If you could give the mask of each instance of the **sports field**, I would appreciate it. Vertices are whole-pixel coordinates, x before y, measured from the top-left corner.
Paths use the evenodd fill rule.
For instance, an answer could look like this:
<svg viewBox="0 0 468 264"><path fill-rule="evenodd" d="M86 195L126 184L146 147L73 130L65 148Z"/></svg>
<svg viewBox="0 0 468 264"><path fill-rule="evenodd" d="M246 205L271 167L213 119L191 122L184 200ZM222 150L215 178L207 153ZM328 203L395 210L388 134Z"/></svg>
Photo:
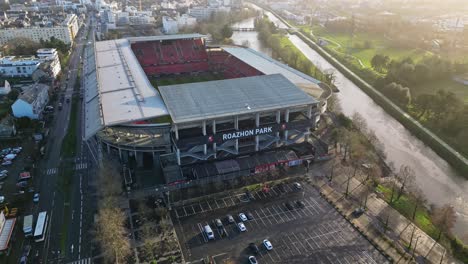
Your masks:
<svg viewBox="0 0 468 264"><path fill-rule="evenodd" d="M173 85L178 84L191 83L211 81L216 80L220 80L224 79L224 78L223 74L218 74L206 72L205 73L201 73L196 75L188 74L169 76L160 77L152 78L150 77L149 79L152 85L156 88L160 86Z"/></svg>

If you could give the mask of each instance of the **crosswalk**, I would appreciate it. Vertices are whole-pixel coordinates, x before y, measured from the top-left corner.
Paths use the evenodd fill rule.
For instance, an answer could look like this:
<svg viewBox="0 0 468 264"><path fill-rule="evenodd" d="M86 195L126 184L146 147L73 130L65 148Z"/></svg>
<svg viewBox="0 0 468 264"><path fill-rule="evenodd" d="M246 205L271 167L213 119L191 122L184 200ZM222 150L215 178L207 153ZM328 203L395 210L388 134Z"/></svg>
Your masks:
<svg viewBox="0 0 468 264"><path fill-rule="evenodd" d="M49 168L48 170L47 168L46 174L48 175L52 175L57 173L58 172L58 168Z"/></svg>
<svg viewBox="0 0 468 264"><path fill-rule="evenodd" d="M87 163L78 163L80 164L76 164L75 169L77 170L86 169L87 167Z"/></svg>
<svg viewBox="0 0 468 264"><path fill-rule="evenodd" d="M90 258L86 258L84 259L77 260L75 261L67 263L69 264L92 264L92 259Z"/></svg>

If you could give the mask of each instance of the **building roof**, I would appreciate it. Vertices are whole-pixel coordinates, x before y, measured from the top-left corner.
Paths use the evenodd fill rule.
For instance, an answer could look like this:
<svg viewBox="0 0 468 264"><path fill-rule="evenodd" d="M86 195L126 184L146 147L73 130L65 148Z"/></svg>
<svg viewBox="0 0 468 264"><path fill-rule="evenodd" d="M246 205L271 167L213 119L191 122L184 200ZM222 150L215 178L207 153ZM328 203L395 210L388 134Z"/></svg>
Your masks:
<svg viewBox="0 0 468 264"><path fill-rule="evenodd" d="M299 88L281 74L267 75L205 82L164 86L160 86L159 89L174 123L180 123L197 121L235 115L265 111L316 103L317 101Z"/></svg>
<svg viewBox="0 0 468 264"><path fill-rule="evenodd" d="M188 34L168 35L151 36L141 37L131 37L127 40L131 43L149 41L157 41L172 40L185 39L202 38L206 38L207 36L201 34L196 33L192 34Z"/></svg>
<svg viewBox="0 0 468 264"><path fill-rule="evenodd" d="M152 118L169 114L157 90L152 86L130 47L130 43L127 39L109 40L95 43L97 78L96 78L98 90L99 98L101 106L103 124L107 126ZM94 96L98 94L90 94L87 98Z"/></svg>
<svg viewBox="0 0 468 264"><path fill-rule="evenodd" d="M226 46L221 48L227 52L246 63L258 70L267 75L272 74L281 74L293 83L298 86L307 85L312 85L316 86L321 82L295 69L290 67L267 56L250 48Z"/></svg>
<svg viewBox="0 0 468 264"><path fill-rule="evenodd" d="M40 83L35 83L28 88L20 95L19 95L18 99L20 99L30 104L31 104L37 99L39 94L46 92L47 94L49 87L50 86Z"/></svg>

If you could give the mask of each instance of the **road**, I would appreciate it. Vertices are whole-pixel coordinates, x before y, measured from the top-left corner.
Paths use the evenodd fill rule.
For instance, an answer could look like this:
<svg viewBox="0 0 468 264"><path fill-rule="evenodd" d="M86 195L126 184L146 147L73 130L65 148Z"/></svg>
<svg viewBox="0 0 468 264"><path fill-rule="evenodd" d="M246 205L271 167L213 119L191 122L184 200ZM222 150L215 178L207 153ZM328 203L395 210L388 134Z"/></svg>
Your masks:
<svg viewBox="0 0 468 264"><path fill-rule="evenodd" d="M88 175L92 174L92 167L89 161L87 149L83 147L81 139L81 122L82 112L79 106L77 133L77 152L73 158L63 159L61 153L62 142L67 132L73 103L66 103L67 97L72 101L73 91L81 63L81 57L83 49L88 41L88 37L95 33L92 29L87 37L83 39L83 35L87 33L91 21L88 17L86 25L82 27L75 39L76 43L72 48L68 66L63 75L61 92L65 97L62 110L57 110L53 124L50 129L46 150L46 154L40 166L41 176L36 188L40 190L40 201L34 211L36 216L40 211L47 211L49 216L48 231L45 242L34 243L32 254L39 253L43 263L65 263L91 256L91 250L89 246L81 246L88 233L83 230L90 230L92 217L85 216L86 212L93 211L86 208L87 192L82 191L87 189ZM73 164L73 173L70 185L67 189L70 194L70 203L64 203L65 196L60 184L64 164ZM61 230L65 219L69 221L66 229ZM78 95L75 100L80 100Z"/></svg>

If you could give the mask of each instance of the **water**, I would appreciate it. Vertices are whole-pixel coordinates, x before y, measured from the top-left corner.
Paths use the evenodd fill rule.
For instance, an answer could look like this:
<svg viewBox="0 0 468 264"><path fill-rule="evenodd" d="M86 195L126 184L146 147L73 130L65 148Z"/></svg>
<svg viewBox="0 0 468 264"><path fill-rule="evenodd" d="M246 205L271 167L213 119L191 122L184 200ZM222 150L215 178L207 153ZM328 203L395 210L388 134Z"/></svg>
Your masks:
<svg viewBox="0 0 468 264"><path fill-rule="evenodd" d="M457 214L457 222L453 231L460 237L468 233L468 180L452 169L449 164L440 157L422 142L415 137L397 121L389 115L368 96L298 37L294 35L287 36L295 46L304 53L306 57L322 70L334 70L336 78L336 84L340 91L337 95L344 114L351 116L357 111L366 121L369 128L373 130L384 146L388 163L393 163L396 169L404 164L412 167L416 174L416 183L424 193L429 203L437 205L450 204L455 207ZM250 43L249 47L253 49L270 55L272 53L258 41L256 32L235 32L232 38L235 44L241 44L246 41ZM286 28L285 24L280 21L269 12L264 12L270 19L281 28ZM236 26L253 27L253 19L249 19L236 24Z"/></svg>

